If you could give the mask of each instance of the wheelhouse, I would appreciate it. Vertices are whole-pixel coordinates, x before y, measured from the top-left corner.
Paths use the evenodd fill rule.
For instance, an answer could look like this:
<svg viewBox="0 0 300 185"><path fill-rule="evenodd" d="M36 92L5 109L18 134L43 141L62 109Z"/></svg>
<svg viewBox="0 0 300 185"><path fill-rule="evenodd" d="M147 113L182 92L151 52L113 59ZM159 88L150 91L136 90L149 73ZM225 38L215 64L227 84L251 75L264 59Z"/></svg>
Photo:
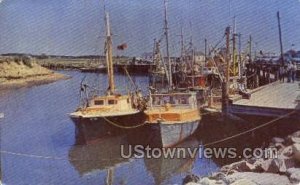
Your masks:
<svg viewBox="0 0 300 185"><path fill-rule="evenodd" d="M152 107L159 107L169 105L172 107L176 108L185 107L196 108L197 106L197 104L196 93L192 92L193 93L180 93L162 94L152 94L150 97L150 102L149 100L150 105L150 109Z"/></svg>

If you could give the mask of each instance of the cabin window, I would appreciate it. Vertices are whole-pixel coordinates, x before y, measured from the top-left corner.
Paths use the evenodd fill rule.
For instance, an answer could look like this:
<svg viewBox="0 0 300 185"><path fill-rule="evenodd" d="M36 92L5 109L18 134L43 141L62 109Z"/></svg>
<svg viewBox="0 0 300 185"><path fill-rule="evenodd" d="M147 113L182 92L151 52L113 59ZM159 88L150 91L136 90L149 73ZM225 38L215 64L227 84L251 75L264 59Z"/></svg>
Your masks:
<svg viewBox="0 0 300 185"><path fill-rule="evenodd" d="M164 96L163 99L164 103L170 103L170 97L168 96Z"/></svg>
<svg viewBox="0 0 300 185"><path fill-rule="evenodd" d="M175 97L170 97L170 104L177 104L176 99Z"/></svg>
<svg viewBox="0 0 300 185"><path fill-rule="evenodd" d="M154 97L153 102L154 105L160 105L160 101L159 97Z"/></svg>
<svg viewBox="0 0 300 185"><path fill-rule="evenodd" d="M94 105L104 105L104 100L95 100L94 103Z"/></svg>
<svg viewBox="0 0 300 185"><path fill-rule="evenodd" d="M181 98L180 100L180 104L188 104L188 102L186 98Z"/></svg>
<svg viewBox="0 0 300 185"><path fill-rule="evenodd" d="M117 104L117 100L108 100L108 104L110 105Z"/></svg>

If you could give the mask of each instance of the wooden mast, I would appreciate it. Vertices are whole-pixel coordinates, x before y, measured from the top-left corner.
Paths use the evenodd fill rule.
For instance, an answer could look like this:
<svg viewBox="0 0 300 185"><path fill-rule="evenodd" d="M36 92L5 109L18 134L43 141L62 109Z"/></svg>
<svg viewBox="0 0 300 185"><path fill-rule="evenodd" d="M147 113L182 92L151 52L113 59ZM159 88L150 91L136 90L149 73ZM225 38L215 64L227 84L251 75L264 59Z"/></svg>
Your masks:
<svg viewBox="0 0 300 185"><path fill-rule="evenodd" d="M236 76L237 71L236 70L236 34L237 36L236 31L236 18L234 15L233 23L233 27L232 40L233 44L232 45L232 56L233 68L232 72L233 70L233 76Z"/></svg>
<svg viewBox="0 0 300 185"><path fill-rule="evenodd" d="M243 67L242 63L241 50L242 50L241 39L241 33L239 33L238 36L238 58L239 56L238 65L238 73L240 75L238 75L240 79L242 76L242 65Z"/></svg>
<svg viewBox="0 0 300 185"><path fill-rule="evenodd" d="M230 44L230 27L227 27L225 32L226 36L226 54L225 59L227 67L226 72L226 82L229 82L230 78L230 56L229 58L230 52L230 48L229 50Z"/></svg>
<svg viewBox="0 0 300 185"><path fill-rule="evenodd" d="M108 92L111 96L112 93L113 95L115 91L114 76L113 64L112 51L112 40L110 27L109 16L108 12L105 12L106 30L106 34L105 51L106 59L108 75L108 81L109 85Z"/></svg>
<svg viewBox="0 0 300 185"><path fill-rule="evenodd" d="M185 52L184 45L184 38L183 33L183 29L181 26L181 32L179 36L181 37L181 57L183 63L184 61Z"/></svg>
<svg viewBox="0 0 300 185"><path fill-rule="evenodd" d="M252 37L250 34L249 39L249 58L251 62L252 60ZM256 56L255 55L255 57L256 57Z"/></svg>
<svg viewBox="0 0 300 185"><path fill-rule="evenodd" d="M164 0L164 13L165 19L164 24L165 22L164 26L165 32L166 42L166 46L167 56L168 64L169 80L168 78L169 84L169 90L171 89L173 85L172 78L172 68L170 59L169 48L169 42L168 38L169 38L168 32L168 28L167 13L167 0Z"/></svg>
<svg viewBox="0 0 300 185"><path fill-rule="evenodd" d="M205 38L204 42L205 40L205 67L207 63L207 39Z"/></svg>

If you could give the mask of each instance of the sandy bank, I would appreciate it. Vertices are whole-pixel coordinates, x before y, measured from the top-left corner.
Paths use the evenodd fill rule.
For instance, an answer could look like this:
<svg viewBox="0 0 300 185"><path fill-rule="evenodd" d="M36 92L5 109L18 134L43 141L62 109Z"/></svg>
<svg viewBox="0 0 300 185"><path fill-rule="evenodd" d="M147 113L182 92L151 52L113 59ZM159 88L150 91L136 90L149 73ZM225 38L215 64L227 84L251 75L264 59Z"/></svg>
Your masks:
<svg viewBox="0 0 300 185"><path fill-rule="evenodd" d="M27 86L39 85L53 82L64 79L68 79L69 77L62 74L56 73L52 71L41 66L35 62L35 60L29 57L0 57L0 89L17 88Z"/></svg>
<svg viewBox="0 0 300 185"><path fill-rule="evenodd" d="M53 74L49 74L37 76L28 77L20 79L16 79L8 80L4 82L0 82L0 90L5 89L15 88L26 87L24 86L28 87L38 85L46 84L62 80L71 78L62 74L56 73L51 73Z"/></svg>

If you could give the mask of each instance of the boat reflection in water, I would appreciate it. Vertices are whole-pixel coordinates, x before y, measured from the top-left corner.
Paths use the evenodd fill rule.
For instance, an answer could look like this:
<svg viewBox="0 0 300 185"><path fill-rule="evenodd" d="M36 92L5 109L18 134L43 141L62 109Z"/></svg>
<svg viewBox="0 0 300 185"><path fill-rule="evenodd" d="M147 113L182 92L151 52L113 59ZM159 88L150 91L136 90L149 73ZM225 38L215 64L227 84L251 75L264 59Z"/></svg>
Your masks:
<svg viewBox="0 0 300 185"><path fill-rule="evenodd" d="M168 148L171 149L177 149L174 151L178 152L178 155L175 155L175 157L166 156L158 158L144 158L145 165L147 169L147 171L151 172L152 175L154 179L155 184L167 184L168 180L176 175L185 174L192 171L193 167L194 164L198 156L198 152L199 152L198 148L200 143L199 142L196 138L192 137L190 137L190 138L172 148ZM181 154L180 155L178 151L180 150L184 150L186 152L181 152ZM188 150L192 151L189 154Z"/></svg>
<svg viewBox="0 0 300 185"><path fill-rule="evenodd" d="M116 132L103 134L101 130L103 128L96 123L92 123L90 124L76 124L76 140L74 145L70 148L69 153L69 160L70 162L82 177L86 175L90 175L91 173L106 172L106 178L105 180L106 184L113 184L114 173L114 169L121 164L128 163L130 159L122 158L120 154L121 150L120 145L128 145L126 135L122 134L116 134ZM125 149L129 147L125 147Z"/></svg>
<svg viewBox="0 0 300 185"><path fill-rule="evenodd" d="M194 137L190 137L174 147L167 149L172 149L176 148L176 153L179 147L181 150L185 150L184 154L181 153L173 157L167 156L162 156L159 158L147 157L146 155L143 157L134 158L135 151L133 150L136 145L148 146L151 140L145 140L145 138L151 139L153 137L153 133L148 132L139 134L133 131L126 134L120 133L119 134L111 133L104 134L100 131L102 127L95 123L90 125L82 124L76 124L76 139L75 144L69 149L69 161L83 179L88 179L92 177L103 178L106 184L115 184L125 178L128 184L139 184L141 176L148 184L163 184L170 181L174 181L174 178L178 178L176 181L180 180L194 168L194 164L198 156L198 150L193 151L199 147L199 141ZM130 157L122 158L122 153L127 154L132 154ZM134 169L133 171L129 172L127 168ZM145 137L141 137L141 135L145 135ZM188 150L192 150L189 154ZM124 147L120 148L122 144Z"/></svg>

